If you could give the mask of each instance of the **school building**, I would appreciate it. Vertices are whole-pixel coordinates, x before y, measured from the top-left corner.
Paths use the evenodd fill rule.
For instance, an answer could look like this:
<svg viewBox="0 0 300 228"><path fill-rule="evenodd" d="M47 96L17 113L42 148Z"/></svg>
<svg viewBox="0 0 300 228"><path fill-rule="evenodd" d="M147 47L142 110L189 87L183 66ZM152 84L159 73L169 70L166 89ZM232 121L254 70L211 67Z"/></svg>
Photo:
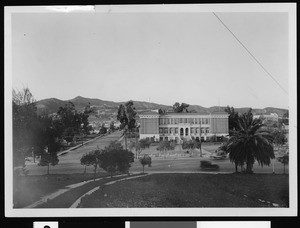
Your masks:
<svg viewBox="0 0 300 228"><path fill-rule="evenodd" d="M220 137L228 135L228 118L229 114L225 112L203 113L176 113L172 112L159 114L160 113L151 111L139 114L140 122L140 127L139 131L140 135L140 139L147 138L151 138L155 141L166 140L176 140L177 143L179 140L188 139L200 139L200 136L203 141L207 141L212 136Z"/></svg>

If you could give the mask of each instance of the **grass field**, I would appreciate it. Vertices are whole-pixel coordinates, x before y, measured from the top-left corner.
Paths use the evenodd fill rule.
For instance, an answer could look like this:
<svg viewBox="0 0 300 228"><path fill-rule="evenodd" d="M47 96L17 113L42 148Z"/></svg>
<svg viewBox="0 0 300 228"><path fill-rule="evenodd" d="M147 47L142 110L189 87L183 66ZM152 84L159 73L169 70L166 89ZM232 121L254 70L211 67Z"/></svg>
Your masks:
<svg viewBox="0 0 300 228"><path fill-rule="evenodd" d="M13 202L15 208L24 207L38 200L42 197L68 185L81 182L87 180L93 179L95 174L89 173L84 174L82 173L73 174L53 174L49 175L27 176L21 176L14 179L14 183ZM104 177L109 175L104 172L96 174L96 178Z"/></svg>
<svg viewBox="0 0 300 228"><path fill-rule="evenodd" d="M220 174L216 175L202 174L153 174L148 176L132 180L122 182L102 188L91 195L83 198L79 206L82 208L101 208L128 207L132 208L137 207L198 207L288 207L288 175L257 174L253 175L237 174Z"/></svg>

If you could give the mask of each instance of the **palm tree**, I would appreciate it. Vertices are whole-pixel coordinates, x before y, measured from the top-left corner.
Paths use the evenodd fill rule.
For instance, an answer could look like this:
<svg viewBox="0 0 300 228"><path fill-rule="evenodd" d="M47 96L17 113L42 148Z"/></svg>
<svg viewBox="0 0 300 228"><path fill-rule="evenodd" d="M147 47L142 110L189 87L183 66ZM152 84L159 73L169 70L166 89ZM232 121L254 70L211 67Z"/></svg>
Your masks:
<svg viewBox="0 0 300 228"><path fill-rule="evenodd" d="M229 152L230 161L235 163L237 171L237 165L241 165L246 164L246 173L253 173L252 169L255 161L257 161L259 165L270 165L271 159L275 158L273 147L273 138L269 132L261 129L264 125L260 119L253 119L253 116L251 112L249 112L239 117L237 122L239 130L232 131L232 135L228 142L226 151Z"/></svg>

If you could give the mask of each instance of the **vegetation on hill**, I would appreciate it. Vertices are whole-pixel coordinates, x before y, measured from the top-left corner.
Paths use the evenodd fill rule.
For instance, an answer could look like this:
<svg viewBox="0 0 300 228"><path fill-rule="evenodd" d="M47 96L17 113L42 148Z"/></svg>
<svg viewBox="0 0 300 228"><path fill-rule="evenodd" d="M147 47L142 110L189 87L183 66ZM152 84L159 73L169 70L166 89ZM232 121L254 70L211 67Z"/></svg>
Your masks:
<svg viewBox="0 0 300 228"><path fill-rule="evenodd" d="M109 114L116 113L120 104L124 104L127 102L121 102L105 101L100 99L92 98L86 98L79 96L75 97L75 98L65 101L54 98L45 99L37 102L37 106L38 112L55 113L59 107L65 105L69 100L75 105L78 110L82 110L88 103L92 106L97 110L101 111L99 112L111 113ZM141 101L133 101L135 107L137 111L148 110L148 109L155 110L160 110L158 109L167 110L172 110L172 105L166 105ZM208 108L198 105L189 105L186 109L190 112L194 111L195 112L210 112L225 111L226 107L224 106L213 106ZM264 114L277 113L281 117L288 111L284 109L269 107L267 107L263 109L253 109L253 114ZM243 107L241 108L235 108L235 111L239 113L244 113L248 111L250 107Z"/></svg>

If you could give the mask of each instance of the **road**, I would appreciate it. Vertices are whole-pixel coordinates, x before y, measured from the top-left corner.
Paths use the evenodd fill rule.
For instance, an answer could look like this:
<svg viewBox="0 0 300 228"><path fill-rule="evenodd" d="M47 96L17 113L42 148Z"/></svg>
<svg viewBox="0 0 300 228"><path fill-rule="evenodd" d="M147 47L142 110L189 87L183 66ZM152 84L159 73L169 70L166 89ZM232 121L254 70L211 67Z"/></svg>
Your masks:
<svg viewBox="0 0 300 228"><path fill-rule="evenodd" d="M55 166L50 166L50 174L62 174L79 173L83 172L84 168L80 163L80 159L82 155L93 150L97 149L98 146L101 150L111 142L111 141L118 140L121 136L122 133L119 131L110 134L94 140L72 151L70 151L66 154L59 156L59 163ZM47 167L42 167L37 165L37 163L27 162L26 167L29 171L29 175L44 175L47 171ZM93 167L87 167L87 171L92 172Z"/></svg>
<svg viewBox="0 0 300 228"><path fill-rule="evenodd" d="M50 166L50 174L62 174L81 173L84 171L84 167L80 163L80 159L83 154L96 149L98 147L101 149L108 145L110 141L117 140L120 138L122 133L119 131L108 135L101 138L98 138L93 141L66 154L59 157L59 164L55 166ZM197 157L188 157L178 158L174 157L164 158L153 158L152 163L152 167L145 166L145 172L153 173L166 172L199 172L200 160L210 160L209 158L202 158L195 156ZM273 162L274 164L274 169L276 173L283 173L283 165L277 161L273 160L270 166L260 167L256 162L253 169L255 173L273 173ZM224 160L211 160L214 165L217 164L220 168L219 172L234 172L235 170L234 164L233 164L228 159ZM42 167L37 165L37 163L31 163L27 163L27 167L29 171L29 175L43 175L47 173L47 167ZM142 167L138 160L135 160L131 167L130 172L136 173L138 172L142 172ZM87 172L93 172L93 167L87 167ZM104 172L103 170L99 169L100 172ZM288 167L286 167L286 171L288 172Z"/></svg>

